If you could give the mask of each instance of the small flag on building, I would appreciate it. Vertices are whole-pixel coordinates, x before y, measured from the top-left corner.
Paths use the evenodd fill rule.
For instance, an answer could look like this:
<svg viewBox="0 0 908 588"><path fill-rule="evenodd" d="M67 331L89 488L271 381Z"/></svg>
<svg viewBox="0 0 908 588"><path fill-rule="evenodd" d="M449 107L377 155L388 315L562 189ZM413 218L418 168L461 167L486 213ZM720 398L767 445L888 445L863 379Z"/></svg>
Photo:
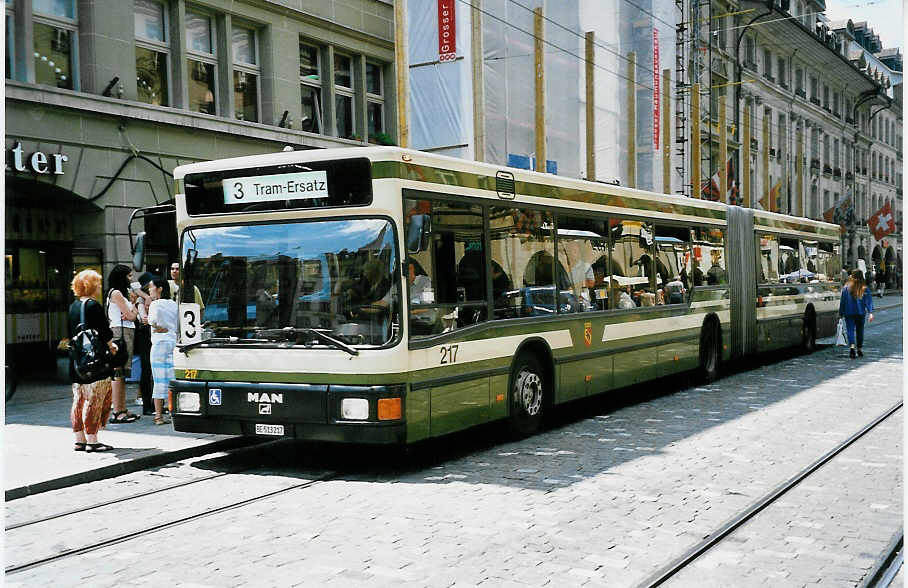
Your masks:
<svg viewBox="0 0 908 588"><path fill-rule="evenodd" d="M729 158L726 165L727 187L725 202L729 204L738 204L738 186L735 175L733 159ZM719 188L720 178L718 170L707 182L704 182L701 188L701 198L706 200L719 201L721 193Z"/></svg>
<svg viewBox="0 0 908 588"><path fill-rule="evenodd" d="M778 212L779 208L779 201L782 183L781 177L771 188L768 195L765 195L758 200L763 209L772 212Z"/></svg>
<svg viewBox="0 0 908 588"><path fill-rule="evenodd" d="M881 240L885 236L896 231L895 219L889 201L887 201L880 210L875 213L868 221L868 226L877 241Z"/></svg>

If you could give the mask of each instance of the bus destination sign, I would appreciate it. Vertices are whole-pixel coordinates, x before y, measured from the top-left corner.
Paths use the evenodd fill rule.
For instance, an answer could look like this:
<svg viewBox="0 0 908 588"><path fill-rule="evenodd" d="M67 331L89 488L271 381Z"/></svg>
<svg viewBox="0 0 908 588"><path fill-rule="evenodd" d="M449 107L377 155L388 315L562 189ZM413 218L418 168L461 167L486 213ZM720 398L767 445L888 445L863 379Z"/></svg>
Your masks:
<svg viewBox="0 0 908 588"><path fill-rule="evenodd" d="M326 171L309 171L280 174L230 178L222 180L222 185L225 205L240 204L301 199L329 198L327 175Z"/></svg>

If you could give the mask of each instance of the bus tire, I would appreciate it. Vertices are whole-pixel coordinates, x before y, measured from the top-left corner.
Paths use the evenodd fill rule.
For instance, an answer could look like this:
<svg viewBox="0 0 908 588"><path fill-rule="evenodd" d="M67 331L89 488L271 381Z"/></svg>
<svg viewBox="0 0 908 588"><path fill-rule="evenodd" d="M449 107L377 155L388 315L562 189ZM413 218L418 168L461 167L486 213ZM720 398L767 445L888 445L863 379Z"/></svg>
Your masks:
<svg viewBox="0 0 908 588"><path fill-rule="evenodd" d="M719 378L721 358L721 337L719 327L717 321L713 320L708 320L704 325L701 332L699 358L700 356L699 371L700 378L704 383L709 383L713 382Z"/></svg>
<svg viewBox="0 0 908 588"><path fill-rule="evenodd" d="M801 344L802 351L807 354L812 353L816 348L816 320L815 315L811 308L806 311L802 325Z"/></svg>
<svg viewBox="0 0 908 588"><path fill-rule="evenodd" d="M519 437L526 437L536 432L540 428L546 400L546 375L536 356L531 354L521 354L513 364L510 380L509 393L509 426L511 433Z"/></svg>

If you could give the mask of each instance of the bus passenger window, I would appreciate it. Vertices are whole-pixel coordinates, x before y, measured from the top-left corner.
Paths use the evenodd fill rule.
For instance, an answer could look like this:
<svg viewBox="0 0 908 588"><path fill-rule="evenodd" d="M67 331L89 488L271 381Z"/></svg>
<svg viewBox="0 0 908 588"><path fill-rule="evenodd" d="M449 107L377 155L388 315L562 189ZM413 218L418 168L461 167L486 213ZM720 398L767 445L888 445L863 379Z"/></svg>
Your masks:
<svg viewBox="0 0 908 588"><path fill-rule="evenodd" d="M788 283L799 282L801 278L799 252L799 243L797 239L785 238L784 237L779 239L779 275L782 282Z"/></svg>
<svg viewBox="0 0 908 588"><path fill-rule="evenodd" d="M762 234L759 238L760 240L760 272L763 277L761 282L766 283L779 282L779 277L778 269L779 265L779 246L778 239L773 235Z"/></svg>
<svg viewBox="0 0 908 588"><path fill-rule="evenodd" d="M842 282L841 259L839 255L839 243L820 242L818 246L817 264L818 266L817 272L819 281L838 282Z"/></svg>
<svg viewBox="0 0 908 588"><path fill-rule="evenodd" d="M652 224L640 221L611 219L609 223L612 245L610 256L609 295L609 309L627 309L642 306L655 306L656 281L654 257L655 248L654 229Z"/></svg>
<svg viewBox="0 0 908 588"><path fill-rule="evenodd" d="M595 219L558 216L558 259L560 271L564 271L563 281L567 284L559 284L559 295L563 312L576 312L606 310L608 305L608 284L606 279L608 268L607 234L604 221Z"/></svg>
<svg viewBox="0 0 908 588"><path fill-rule="evenodd" d="M693 230L693 252L696 263L694 270L695 276L695 285L720 285L728 283L725 253L724 231L719 228L712 228L698 227Z"/></svg>
<svg viewBox="0 0 908 588"><path fill-rule="evenodd" d="M555 282L567 289L570 281L564 268L557 264L554 257L554 222L550 212L501 207L490 207L490 235L493 272L494 317L499 319L529 316L549 316L557 311ZM504 278L495 278L499 268L511 287L506 291Z"/></svg>
<svg viewBox="0 0 908 588"><path fill-rule="evenodd" d="M414 336L435 334L460 328L485 320L487 312L485 257L483 242L483 210L477 205L452 203L444 201L405 200L405 218L421 215L422 219L418 223L407 222L407 229L416 231L419 224L426 238L419 238L415 235L407 235L408 255L406 269L408 275L410 331Z"/></svg>
<svg viewBox="0 0 908 588"><path fill-rule="evenodd" d="M686 227L656 226L656 279L657 283L656 304L677 304L686 302L689 289L687 283L691 261L690 238L690 229Z"/></svg>

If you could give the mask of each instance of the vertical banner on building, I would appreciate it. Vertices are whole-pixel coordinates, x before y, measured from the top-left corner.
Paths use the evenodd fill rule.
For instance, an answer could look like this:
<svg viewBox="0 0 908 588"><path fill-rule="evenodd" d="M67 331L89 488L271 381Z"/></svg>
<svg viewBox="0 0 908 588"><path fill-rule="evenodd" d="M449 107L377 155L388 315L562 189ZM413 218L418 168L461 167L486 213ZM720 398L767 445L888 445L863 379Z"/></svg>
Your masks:
<svg viewBox="0 0 908 588"><path fill-rule="evenodd" d="M658 31L654 26L653 31L653 128L653 148L656 153L660 150L660 102L661 98L660 85L661 81L660 76L659 44L658 37Z"/></svg>
<svg viewBox="0 0 908 588"><path fill-rule="evenodd" d="M437 0L438 18L438 40L439 62L453 61L456 57L456 37L455 4L456 0Z"/></svg>

